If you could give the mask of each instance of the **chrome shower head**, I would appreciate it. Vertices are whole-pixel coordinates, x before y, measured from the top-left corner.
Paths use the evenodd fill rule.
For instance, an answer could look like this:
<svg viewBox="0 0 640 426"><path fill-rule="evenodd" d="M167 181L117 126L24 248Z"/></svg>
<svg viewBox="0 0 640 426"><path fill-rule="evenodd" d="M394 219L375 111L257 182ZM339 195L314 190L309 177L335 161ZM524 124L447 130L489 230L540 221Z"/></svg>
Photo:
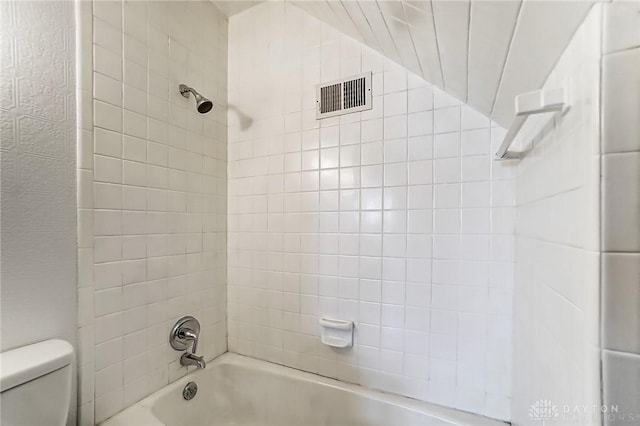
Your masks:
<svg viewBox="0 0 640 426"><path fill-rule="evenodd" d="M208 113L210 111L214 108L213 102L206 98L201 95L194 89L184 84L180 84L179 89L182 96L188 99L192 92L196 101L196 107L198 112L202 114Z"/></svg>

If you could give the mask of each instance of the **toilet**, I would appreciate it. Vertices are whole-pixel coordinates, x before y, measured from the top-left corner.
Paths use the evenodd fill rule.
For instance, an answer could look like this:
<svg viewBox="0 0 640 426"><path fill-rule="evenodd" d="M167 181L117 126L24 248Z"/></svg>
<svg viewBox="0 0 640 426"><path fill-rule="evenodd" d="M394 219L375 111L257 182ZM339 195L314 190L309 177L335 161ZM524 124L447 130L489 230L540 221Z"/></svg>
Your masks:
<svg viewBox="0 0 640 426"><path fill-rule="evenodd" d="M67 341L53 339L37 343L0 353L0 425L5 426L27 425L32 426L65 426L68 414L71 395L72 381L72 364L74 356L73 347Z"/></svg>

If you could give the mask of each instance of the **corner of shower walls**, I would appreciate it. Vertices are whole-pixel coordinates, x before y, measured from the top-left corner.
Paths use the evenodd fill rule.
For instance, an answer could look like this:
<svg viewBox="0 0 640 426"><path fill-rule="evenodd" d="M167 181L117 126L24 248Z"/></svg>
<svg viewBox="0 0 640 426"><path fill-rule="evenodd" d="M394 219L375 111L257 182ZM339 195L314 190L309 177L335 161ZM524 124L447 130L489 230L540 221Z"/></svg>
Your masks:
<svg viewBox="0 0 640 426"><path fill-rule="evenodd" d="M75 0L76 32L76 65L77 85L76 96L77 108L77 195L78 209L77 222L78 244L77 290L78 310L78 346L77 365L78 401L77 422L78 426L91 426L95 425L94 408L94 282L93 251L93 93L93 1Z"/></svg>
<svg viewBox="0 0 640 426"><path fill-rule="evenodd" d="M404 68L289 3L265 2L230 18L229 102L253 118L253 125L245 129L230 115L229 132L229 347L232 351L337 379L506 420L510 418L511 364L511 303L513 292L513 241L515 173L513 162L492 162L493 155L506 131L475 110L409 72ZM372 70L373 110L319 120L315 116L315 86L323 82L349 77ZM325 316L356 321L353 349L336 353L320 343L318 318Z"/></svg>
<svg viewBox="0 0 640 426"><path fill-rule="evenodd" d="M192 314L202 322L200 352L208 361L227 351L226 334L226 138L228 22L210 2L76 1L78 135L77 140L78 225L78 424L84 426L100 422L188 372L178 363L179 353L169 348L167 338L171 325L181 315ZM206 115L197 114L192 99L184 100L176 90L180 83L190 84L214 102L215 109Z"/></svg>
<svg viewBox="0 0 640 426"><path fill-rule="evenodd" d="M600 425L600 343L599 328L600 306L600 144L601 18L602 6L596 3L578 29L545 83L544 88L564 88L569 90L570 111L558 117L532 141L526 156L519 162L517 171L516 238L516 271L514 312L513 425L539 424L534 410L538 404L549 404L557 410L553 421L579 425Z"/></svg>
<svg viewBox="0 0 640 426"><path fill-rule="evenodd" d="M640 304L640 92L640 2L614 1L603 5L603 40L601 104L602 135L601 224L602 316L601 314L603 403L608 412L603 417L605 426L624 425L637 425L640 418Z"/></svg>

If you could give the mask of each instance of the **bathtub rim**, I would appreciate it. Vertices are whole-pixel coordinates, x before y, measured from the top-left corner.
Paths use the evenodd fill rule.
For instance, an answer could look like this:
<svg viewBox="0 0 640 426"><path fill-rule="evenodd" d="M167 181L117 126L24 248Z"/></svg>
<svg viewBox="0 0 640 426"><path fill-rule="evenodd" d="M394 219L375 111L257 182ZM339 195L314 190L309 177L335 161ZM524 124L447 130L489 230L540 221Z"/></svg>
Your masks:
<svg viewBox="0 0 640 426"><path fill-rule="evenodd" d="M227 352L209 362L206 369L189 371L186 375L160 389L98 424L98 426L165 426L165 424L153 414L152 407L161 398L175 390L183 387L190 381L197 381L200 376L208 373L212 367L220 365L234 365L277 375L297 380L343 391L377 401L428 415L439 420L445 421L457 426L505 426L509 423L487 417L477 414L463 411L408 397L377 390L370 389L360 385L344 382L312 373L230 352Z"/></svg>

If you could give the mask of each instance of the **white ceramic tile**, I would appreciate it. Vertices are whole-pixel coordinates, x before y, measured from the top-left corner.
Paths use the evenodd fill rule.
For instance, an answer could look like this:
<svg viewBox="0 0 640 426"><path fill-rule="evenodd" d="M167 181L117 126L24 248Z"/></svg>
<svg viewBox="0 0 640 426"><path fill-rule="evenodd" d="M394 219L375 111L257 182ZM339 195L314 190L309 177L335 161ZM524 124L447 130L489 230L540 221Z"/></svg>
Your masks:
<svg viewBox="0 0 640 426"><path fill-rule="evenodd" d="M95 370L98 371L123 360L122 338L117 338L103 343L96 346L95 363Z"/></svg>
<svg viewBox="0 0 640 426"><path fill-rule="evenodd" d="M384 96L384 116L387 117L398 115L406 115L407 111L407 94L406 90L401 92L392 93Z"/></svg>
<svg viewBox="0 0 640 426"><path fill-rule="evenodd" d="M407 88L407 72L400 67L396 67L395 69L389 70L384 72L384 94L405 91Z"/></svg>
<svg viewBox="0 0 640 426"><path fill-rule="evenodd" d="M407 209L430 209L433 205L433 191L431 185L413 185L408 187L407 196Z"/></svg>
<svg viewBox="0 0 640 426"><path fill-rule="evenodd" d="M407 163L394 163L385 165L384 170L384 186L407 186ZM365 185L365 181L363 178L363 186Z"/></svg>
<svg viewBox="0 0 640 426"><path fill-rule="evenodd" d="M94 97L102 101L118 106L122 106L122 86L121 82L99 73L94 73Z"/></svg>
<svg viewBox="0 0 640 426"><path fill-rule="evenodd" d="M433 107L433 94L431 88L427 86L408 90L408 112L412 113L415 112L419 112L431 110Z"/></svg>
<svg viewBox="0 0 640 426"><path fill-rule="evenodd" d="M122 161L118 159L104 156L96 155L94 161L94 178L96 182L121 183L122 181Z"/></svg>
<svg viewBox="0 0 640 426"><path fill-rule="evenodd" d="M94 234L97 236L119 235L122 231L122 221L121 212L116 210L94 210Z"/></svg>
<svg viewBox="0 0 640 426"><path fill-rule="evenodd" d="M94 42L99 45L118 55L122 54L122 34L119 28L115 27L101 19L94 19Z"/></svg>
<svg viewBox="0 0 640 426"><path fill-rule="evenodd" d="M155 74L149 71L149 76L147 76L146 68L130 59L125 58L123 68L123 82L127 85L134 87L140 90L147 90L147 84L149 84L149 93L154 95L159 96L160 94L152 83L156 81L153 78ZM157 77L160 79L164 77Z"/></svg>
<svg viewBox="0 0 640 426"><path fill-rule="evenodd" d="M440 158L459 157L461 148L460 149L460 144L461 134L456 132L451 133L439 134L434 136L433 145L433 154L434 158Z"/></svg>
<svg viewBox="0 0 640 426"><path fill-rule="evenodd" d="M399 115L401 116L389 117L385 118L383 126L384 128L384 139L392 139L406 137L408 129L407 128L407 115Z"/></svg>
<svg viewBox="0 0 640 426"><path fill-rule="evenodd" d="M490 180L490 165L491 165L489 156L471 156L462 158L461 165L461 177L463 182L486 181Z"/></svg>
<svg viewBox="0 0 640 426"><path fill-rule="evenodd" d="M94 61L95 71L122 82L123 77L122 72L122 56L98 45L94 45Z"/></svg>
<svg viewBox="0 0 640 426"><path fill-rule="evenodd" d="M123 132L124 134L141 138L146 138L147 134L147 120L143 115L137 114L131 111L124 110L123 115Z"/></svg>
<svg viewBox="0 0 640 426"><path fill-rule="evenodd" d="M604 53L609 53L621 50L640 46L640 32L638 28L640 24L639 9L640 7L637 2L631 1L616 1L608 4L604 8L604 15L603 26L604 40L603 49Z"/></svg>
<svg viewBox="0 0 640 426"><path fill-rule="evenodd" d="M460 181L460 158L452 158L450 159L439 159L434 161L434 183L452 183Z"/></svg>
<svg viewBox="0 0 640 426"><path fill-rule="evenodd" d="M433 115L429 110L424 112L419 112L413 113L408 115L408 137L414 137L432 134L433 126Z"/></svg>
<svg viewBox="0 0 640 426"><path fill-rule="evenodd" d="M462 130L466 130L486 128L490 128L490 121L488 118L472 108L466 105L462 106Z"/></svg>
<svg viewBox="0 0 640 426"><path fill-rule="evenodd" d="M602 89L603 97L602 104L603 118L603 144L605 153L636 151L640 151L640 125L637 118L640 113L640 108L637 95L640 90L640 83L637 76L640 71L640 48L606 55L603 59L603 85Z"/></svg>
<svg viewBox="0 0 640 426"><path fill-rule="evenodd" d="M463 156L472 155L488 154L491 149L490 134L488 129L483 129L479 130L475 130L463 131L461 135L461 152Z"/></svg>
<svg viewBox="0 0 640 426"><path fill-rule="evenodd" d="M449 107L451 108L437 109L434 113L434 131L436 134L440 133L455 132L459 132L461 123L460 120L460 107Z"/></svg>
<svg viewBox="0 0 640 426"><path fill-rule="evenodd" d="M623 154L609 154L604 156L603 173L604 173L602 195L603 208L606 213L603 218L603 248L607 251L640 252L640 231L637 226L640 215L640 196L635 186L629 183L638 181L638 175L640 168L640 153L625 153Z"/></svg>
<svg viewBox="0 0 640 426"><path fill-rule="evenodd" d="M125 84L123 92L123 105L126 109L143 115L147 113L147 105L146 92L142 90L136 88ZM163 118L162 114L155 114L154 117L157 118ZM155 103L151 102L152 106Z"/></svg>
<svg viewBox="0 0 640 426"><path fill-rule="evenodd" d="M94 132L94 142L95 146L94 153L119 158L122 156L122 135L116 132L111 131L99 128L96 128Z"/></svg>
<svg viewBox="0 0 640 426"><path fill-rule="evenodd" d="M122 129L122 114L120 109L115 106L99 101L94 101L94 120L95 126L114 131L120 132Z"/></svg>
<svg viewBox="0 0 640 426"><path fill-rule="evenodd" d="M120 30L122 27L122 4L117 1L105 1L105 2L98 4L93 5L93 14L97 17L109 24Z"/></svg>
<svg viewBox="0 0 640 426"><path fill-rule="evenodd" d="M607 349L624 352L640 354L640 333L638 317L638 300L640 296L640 287L638 278L640 274L640 255L627 253L606 253L603 258L603 346Z"/></svg>
<svg viewBox="0 0 640 426"><path fill-rule="evenodd" d="M95 399L95 421L100 422L115 414L124 408L123 405L123 399L122 388L117 388L115 390L100 397Z"/></svg>
<svg viewBox="0 0 640 426"><path fill-rule="evenodd" d="M603 382L604 404L610 406L616 406L618 412L609 416L605 416L604 424L608 425L621 424L634 424L629 418L640 410L640 387L636 379L640 373L640 356L619 352L609 351L607 350L603 352Z"/></svg>

